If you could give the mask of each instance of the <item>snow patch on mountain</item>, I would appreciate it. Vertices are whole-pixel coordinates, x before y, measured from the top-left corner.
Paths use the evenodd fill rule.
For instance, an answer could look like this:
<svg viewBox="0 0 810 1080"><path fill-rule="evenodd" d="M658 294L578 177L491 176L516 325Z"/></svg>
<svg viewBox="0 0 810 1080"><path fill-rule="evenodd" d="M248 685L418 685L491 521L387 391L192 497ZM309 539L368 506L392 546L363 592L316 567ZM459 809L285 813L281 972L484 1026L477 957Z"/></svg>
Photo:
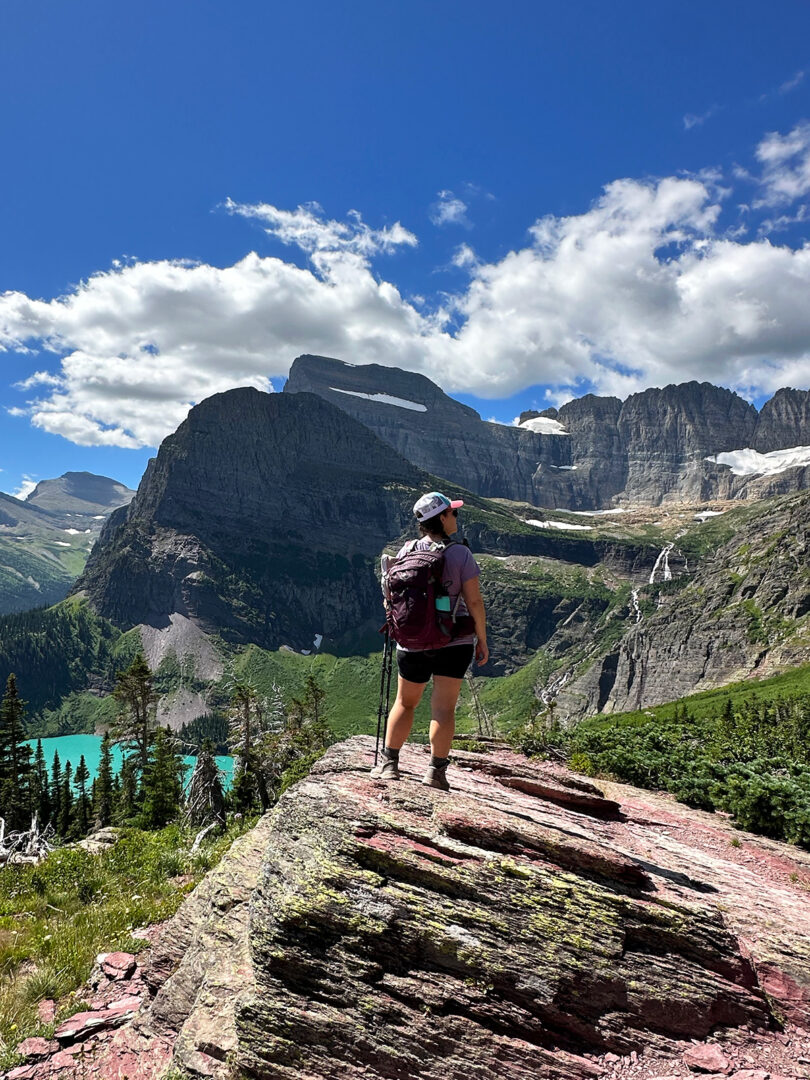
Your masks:
<svg viewBox="0 0 810 1080"><path fill-rule="evenodd" d="M540 528L549 528L563 530L568 530L591 531L593 527L589 526L552 520L542 521L534 519L527 519L524 523Z"/></svg>
<svg viewBox="0 0 810 1080"><path fill-rule="evenodd" d="M545 417L539 417L537 418L527 419L517 426L537 433L559 435L568 435L570 434L560 422L551 418Z"/></svg>
<svg viewBox="0 0 810 1080"><path fill-rule="evenodd" d="M771 475L782 472L790 468L810 465L810 446L800 446L764 453L760 453L751 448L720 453L706 459L717 464L728 465L735 476L764 475Z"/></svg>
<svg viewBox="0 0 810 1080"><path fill-rule="evenodd" d="M334 387L329 387L332 391L364 399L372 402L392 405L413 411L426 412L428 408L423 404L381 393L367 393L347 390Z"/></svg>
<svg viewBox="0 0 810 1080"><path fill-rule="evenodd" d="M621 507L617 507L615 508L596 510L567 510L568 513L584 516L594 516L625 514L628 509Z"/></svg>

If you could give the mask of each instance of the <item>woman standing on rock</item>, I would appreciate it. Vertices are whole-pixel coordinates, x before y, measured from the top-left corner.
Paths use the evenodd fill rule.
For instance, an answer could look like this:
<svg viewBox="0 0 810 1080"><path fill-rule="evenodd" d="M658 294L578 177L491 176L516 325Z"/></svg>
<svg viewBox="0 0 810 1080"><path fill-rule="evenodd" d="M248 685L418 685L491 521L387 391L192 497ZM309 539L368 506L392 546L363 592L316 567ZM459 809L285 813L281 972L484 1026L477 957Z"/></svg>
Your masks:
<svg viewBox="0 0 810 1080"><path fill-rule="evenodd" d="M398 764L399 752L411 732L415 712L429 679L433 678L430 733L431 761L422 782L445 791L450 789L446 773L455 726L455 711L463 678L474 656L478 666L486 665L489 655L486 633L485 611L479 585L480 569L468 547L452 539L458 528L458 510L464 503L460 500L452 501L438 491L421 496L412 509L419 525L420 538L404 546L397 554L397 560L412 552L443 551L444 559L442 582L447 595L438 598L437 610L451 612L454 626L462 619L462 633L447 638L447 643L434 648L397 645L398 686L397 697L388 717L382 762L371 772L374 778L389 781L401 779ZM467 633L463 623L472 623Z"/></svg>

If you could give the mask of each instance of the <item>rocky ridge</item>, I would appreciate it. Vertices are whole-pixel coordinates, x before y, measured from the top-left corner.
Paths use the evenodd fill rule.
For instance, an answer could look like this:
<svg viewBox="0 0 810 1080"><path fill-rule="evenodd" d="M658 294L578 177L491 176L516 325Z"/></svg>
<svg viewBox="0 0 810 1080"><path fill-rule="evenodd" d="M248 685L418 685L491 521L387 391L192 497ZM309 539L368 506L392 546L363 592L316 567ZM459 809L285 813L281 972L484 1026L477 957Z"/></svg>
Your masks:
<svg viewBox="0 0 810 1080"><path fill-rule="evenodd" d="M497 496L534 502L534 475L539 465L553 470L570 463L567 435L541 435L533 431L482 421L476 411L451 398L423 375L378 365L355 366L330 358L306 355L295 359L283 392L287 394L306 392L317 394L370 428L403 456L424 470L484 496Z"/></svg>
<svg viewBox="0 0 810 1080"><path fill-rule="evenodd" d="M294 361L284 392L308 391L322 396L368 426L403 455L433 473L476 492L546 507L591 510L626 504L656 505L667 501L705 501L717 498L758 499L810 486L810 468L800 465L772 475L735 475L730 466L709 461L711 456L750 447L762 453L810 444L810 391L780 389L760 412L734 392L703 381L651 389L621 399L588 394L557 408L523 414L520 428L482 421L476 412L450 398L423 375L378 365L356 366L325 357L303 355ZM540 416L546 421L542 431L533 431L525 425Z"/></svg>
<svg viewBox="0 0 810 1080"><path fill-rule="evenodd" d="M727 518L702 529L723 528L726 534L716 550L705 554L691 569L681 564L668 582L660 571L656 583L638 581L634 602L624 611L627 631L612 648L566 664L554 674L554 694L562 716L573 718L597 712L617 712L641 709L740 680L773 676L810 660L810 580L806 566L810 540L810 493L802 493L729 512ZM677 538L668 547L667 557L677 554ZM558 645L552 637L548 646L553 652Z"/></svg>
<svg viewBox="0 0 810 1080"><path fill-rule="evenodd" d="M115 479L86 472L67 472L57 478L40 481L26 498L25 503L59 519L86 518L95 521L121 506L127 505L136 493Z"/></svg>
<svg viewBox="0 0 810 1080"><path fill-rule="evenodd" d="M309 649L317 634L335 644L346 634L371 625L380 598L373 567L385 543L403 532L415 492L424 485L424 475L361 425L315 396L265 394L245 388L217 395L196 406L150 462L133 502L112 515L77 585L99 613L126 628L139 624L165 630L175 614L234 642Z"/></svg>
<svg viewBox="0 0 810 1080"><path fill-rule="evenodd" d="M155 1080L173 1068L188 1076L284 1078L492 1078L504 1076L659 1078L708 1074L746 1080L807 1076L810 1027L810 854L731 829L723 817L687 809L670 799L616 784L598 787L560 767L531 763L504 750L454 754L450 796L419 785L426 758L418 747L404 749L404 782L389 786L369 779L373 741L358 736L332 749L253 831L240 839L161 932L132 975L150 990L133 1021L101 1040L82 1027L85 1076ZM46 1064L32 1060L9 1080L41 1080ZM60 1058L58 1076L79 1077L78 1063Z"/></svg>

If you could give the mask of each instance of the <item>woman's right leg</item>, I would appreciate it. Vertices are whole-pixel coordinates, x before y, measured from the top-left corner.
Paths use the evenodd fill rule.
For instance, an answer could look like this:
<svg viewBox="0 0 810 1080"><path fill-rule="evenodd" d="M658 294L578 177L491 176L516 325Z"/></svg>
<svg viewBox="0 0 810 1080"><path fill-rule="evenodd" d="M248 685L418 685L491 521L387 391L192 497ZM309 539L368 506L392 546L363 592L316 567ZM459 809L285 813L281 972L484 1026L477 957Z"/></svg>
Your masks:
<svg viewBox="0 0 810 1080"><path fill-rule="evenodd" d="M385 743L386 747L396 750L400 750L409 736L412 728L415 710L421 699L426 683L413 683L398 676L397 698L388 716Z"/></svg>

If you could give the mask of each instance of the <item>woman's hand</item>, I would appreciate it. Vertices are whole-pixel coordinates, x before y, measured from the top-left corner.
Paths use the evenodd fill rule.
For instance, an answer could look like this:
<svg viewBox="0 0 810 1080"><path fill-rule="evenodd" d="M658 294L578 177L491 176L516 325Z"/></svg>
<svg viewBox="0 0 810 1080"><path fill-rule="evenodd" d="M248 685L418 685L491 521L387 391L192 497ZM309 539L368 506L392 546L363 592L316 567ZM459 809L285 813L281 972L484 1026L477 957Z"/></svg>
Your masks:
<svg viewBox="0 0 810 1080"><path fill-rule="evenodd" d="M480 584L477 576L463 583L462 588L462 594L467 608L474 620L477 641L475 653L476 664L481 667L487 663L489 656L486 633L485 612L483 600L480 591Z"/></svg>

